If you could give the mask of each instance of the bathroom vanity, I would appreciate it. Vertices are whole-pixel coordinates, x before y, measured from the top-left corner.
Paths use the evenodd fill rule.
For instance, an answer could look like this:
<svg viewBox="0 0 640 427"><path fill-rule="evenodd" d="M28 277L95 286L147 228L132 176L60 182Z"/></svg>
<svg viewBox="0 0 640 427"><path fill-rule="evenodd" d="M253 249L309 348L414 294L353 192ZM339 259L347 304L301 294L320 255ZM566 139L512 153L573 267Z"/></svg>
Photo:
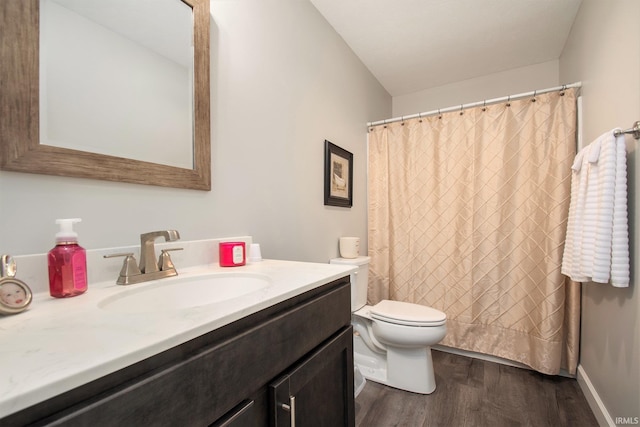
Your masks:
<svg viewBox="0 0 640 427"><path fill-rule="evenodd" d="M4 426L37 424L42 425L264 426L281 426L300 425L354 426L355 420L353 390L353 364L349 272L347 268L319 264L278 261L266 261L234 270L271 278L266 288L221 302L172 311L109 312L103 302L135 289L110 285L89 290L87 296L59 301L43 299L42 315L51 314L65 305L67 311L49 319L50 323L64 324L69 335L52 332L55 336L41 343L41 366L30 367L39 357L32 354L38 343L18 344L14 361L22 360L20 370L34 369L41 371L1 380L0 388L10 387L12 391L0 391L0 424ZM22 331L28 339L35 339L44 325L37 315L38 305L36 300L30 313L24 313ZM53 340L64 335L69 341L68 346L55 345ZM0 330L9 331L6 319L0 319ZM164 282L143 284L139 292ZM80 348L82 357L72 358ZM92 356L97 360L81 362ZM63 373L53 372L60 366Z"/></svg>

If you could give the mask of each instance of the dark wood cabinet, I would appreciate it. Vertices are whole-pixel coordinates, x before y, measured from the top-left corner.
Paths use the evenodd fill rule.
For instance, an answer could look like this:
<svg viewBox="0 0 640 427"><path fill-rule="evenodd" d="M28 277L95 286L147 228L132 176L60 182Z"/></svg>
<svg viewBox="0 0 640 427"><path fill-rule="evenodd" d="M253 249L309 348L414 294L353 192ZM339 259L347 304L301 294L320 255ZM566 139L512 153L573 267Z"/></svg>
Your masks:
<svg viewBox="0 0 640 427"><path fill-rule="evenodd" d="M323 345L281 377L270 385L271 425L277 427L310 426L353 426L354 413L353 394L353 370L352 329L349 327Z"/></svg>
<svg viewBox="0 0 640 427"><path fill-rule="evenodd" d="M278 401L288 405L293 397L296 426L354 426L352 330L350 324L350 293L349 278L345 277L263 310L136 364L0 420L0 425L121 426L125 425L250 427L255 426L290 426L291 416Z"/></svg>
<svg viewBox="0 0 640 427"><path fill-rule="evenodd" d="M245 400L236 407L231 410L229 414L227 414L212 424L212 427L245 427L261 425L261 418L258 411L257 411L253 400Z"/></svg>

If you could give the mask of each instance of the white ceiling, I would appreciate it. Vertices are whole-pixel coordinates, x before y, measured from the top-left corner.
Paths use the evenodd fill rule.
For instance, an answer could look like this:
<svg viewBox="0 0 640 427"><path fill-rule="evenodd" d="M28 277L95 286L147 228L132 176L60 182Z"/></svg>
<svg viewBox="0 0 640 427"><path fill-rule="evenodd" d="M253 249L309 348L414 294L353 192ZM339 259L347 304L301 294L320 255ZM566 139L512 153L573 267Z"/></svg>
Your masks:
<svg viewBox="0 0 640 427"><path fill-rule="evenodd" d="M321 13L392 96L403 95L454 82L557 59L561 53L582 0L309 0Z"/></svg>

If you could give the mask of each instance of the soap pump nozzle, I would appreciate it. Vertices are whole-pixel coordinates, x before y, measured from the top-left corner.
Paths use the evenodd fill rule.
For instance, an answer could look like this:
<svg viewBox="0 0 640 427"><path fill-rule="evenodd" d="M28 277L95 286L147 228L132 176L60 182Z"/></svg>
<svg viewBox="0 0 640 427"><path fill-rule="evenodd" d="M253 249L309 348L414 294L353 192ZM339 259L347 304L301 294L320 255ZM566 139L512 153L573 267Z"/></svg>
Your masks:
<svg viewBox="0 0 640 427"><path fill-rule="evenodd" d="M70 219L58 219L54 222L60 226L60 231L56 235L56 242L77 242L77 238L78 234L73 230L73 224L76 223L81 222L81 218L72 218Z"/></svg>

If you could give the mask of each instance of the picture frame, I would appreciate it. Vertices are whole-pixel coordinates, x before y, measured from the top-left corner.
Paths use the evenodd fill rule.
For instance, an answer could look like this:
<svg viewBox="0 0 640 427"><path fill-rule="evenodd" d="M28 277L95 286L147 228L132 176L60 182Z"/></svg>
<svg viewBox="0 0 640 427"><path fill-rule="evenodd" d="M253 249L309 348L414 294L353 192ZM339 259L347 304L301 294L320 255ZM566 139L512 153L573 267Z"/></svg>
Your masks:
<svg viewBox="0 0 640 427"><path fill-rule="evenodd" d="M324 205L343 207L352 207L353 173L353 154L325 139L325 166L324 199Z"/></svg>
<svg viewBox="0 0 640 427"><path fill-rule="evenodd" d="M22 281L11 277L5 277L0 280L0 314L16 314L26 310L31 303L32 299L32 293L30 288Z"/></svg>

